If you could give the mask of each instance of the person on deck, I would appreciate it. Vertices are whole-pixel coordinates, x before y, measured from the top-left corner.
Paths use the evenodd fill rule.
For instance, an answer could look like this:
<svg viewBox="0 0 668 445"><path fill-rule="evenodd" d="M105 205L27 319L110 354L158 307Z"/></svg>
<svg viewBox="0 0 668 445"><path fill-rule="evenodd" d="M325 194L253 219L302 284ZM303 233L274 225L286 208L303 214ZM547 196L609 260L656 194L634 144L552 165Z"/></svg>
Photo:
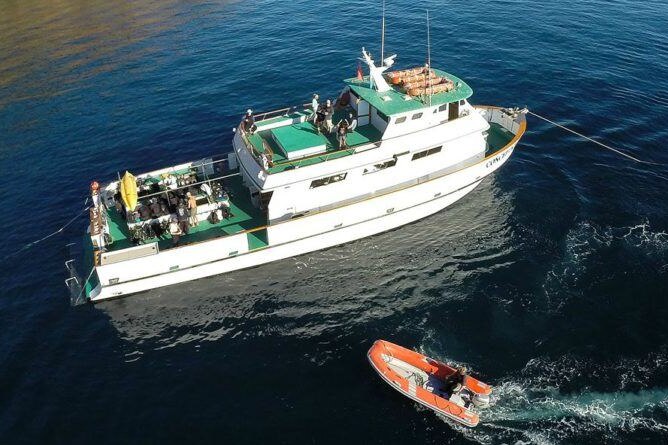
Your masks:
<svg viewBox="0 0 668 445"><path fill-rule="evenodd" d="M169 232L172 238L172 242L174 247L178 246L182 232L182 231L179 225L178 220L176 216L173 216L169 225Z"/></svg>
<svg viewBox="0 0 668 445"><path fill-rule="evenodd" d="M251 109L248 109L242 121L242 128L245 133L253 135L257 128L257 126L255 125L255 121Z"/></svg>
<svg viewBox="0 0 668 445"><path fill-rule="evenodd" d="M151 198L149 207L151 211L151 214L152 218L159 218L162 214L160 205L156 197L153 198Z"/></svg>
<svg viewBox="0 0 668 445"><path fill-rule="evenodd" d="M332 132L334 128L333 129L333 125L332 121L333 117L334 109L332 105L331 100L328 99L326 102L325 111L325 127L327 132Z"/></svg>
<svg viewBox="0 0 668 445"><path fill-rule="evenodd" d="M325 121L326 115L326 108L324 104L320 104L316 112L316 116L315 119L314 124L318 133L320 134Z"/></svg>
<svg viewBox="0 0 668 445"><path fill-rule="evenodd" d="M358 122L355 118L353 114L354 113L349 113L348 122L349 122L348 131L349 132L353 132L357 128Z"/></svg>
<svg viewBox="0 0 668 445"><path fill-rule="evenodd" d="M190 226L195 228L198 224L197 207L196 197L189 192L187 192Z"/></svg>
<svg viewBox="0 0 668 445"><path fill-rule="evenodd" d="M339 149L347 148L347 143L346 139L349 126L349 122L345 119L342 119L338 124L336 129L337 135L337 139L339 143Z"/></svg>
<svg viewBox="0 0 668 445"><path fill-rule="evenodd" d="M189 224L188 220L189 216L187 205L187 201L182 200L177 207L176 212L177 221L181 230L184 235L188 233Z"/></svg>
<svg viewBox="0 0 668 445"><path fill-rule="evenodd" d="M312 114L309 119L310 120L311 120L315 123L317 111L319 106L318 99L319 101L319 95L317 94L313 94L312 103L311 101Z"/></svg>

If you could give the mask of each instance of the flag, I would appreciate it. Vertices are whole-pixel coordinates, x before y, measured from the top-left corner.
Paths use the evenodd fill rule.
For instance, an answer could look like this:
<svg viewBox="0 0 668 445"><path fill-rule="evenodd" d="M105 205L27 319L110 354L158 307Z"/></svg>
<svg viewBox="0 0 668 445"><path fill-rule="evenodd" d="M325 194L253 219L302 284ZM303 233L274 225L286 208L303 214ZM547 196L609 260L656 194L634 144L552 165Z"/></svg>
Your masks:
<svg viewBox="0 0 668 445"><path fill-rule="evenodd" d="M357 79L361 81L363 80L363 73L361 65L362 64L358 62L357 71Z"/></svg>

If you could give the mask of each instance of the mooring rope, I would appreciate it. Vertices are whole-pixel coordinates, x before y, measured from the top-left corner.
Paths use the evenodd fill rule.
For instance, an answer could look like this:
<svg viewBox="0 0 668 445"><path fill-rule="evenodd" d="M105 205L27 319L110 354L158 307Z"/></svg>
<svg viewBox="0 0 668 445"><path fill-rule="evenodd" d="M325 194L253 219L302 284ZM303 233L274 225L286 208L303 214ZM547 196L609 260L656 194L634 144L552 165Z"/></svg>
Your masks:
<svg viewBox="0 0 668 445"><path fill-rule="evenodd" d="M62 232L66 228L70 225L82 215L85 211L89 210L91 206L85 206L76 216L71 219L64 225L57 230L37 240L30 242L26 244L16 251L2 258L2 260L6 260L13 257L26 250ZM87 198L83 205L87 205L88 199Z"/></svg>
<svg viewBox="0 0 668 445"><path fill-rule="evenodd" d="M615 153L631 160L642 164L660 166L666 166L666 164L649 161L640 159L608 145L601 142L593 139L576 131L529 110L527 110L528 113L555 126L600 146Z"/></svg>
<svg viewBox="0 0 668 445"><path fill-rule="evenodd" d="M86 279L81 286L81 289L79 293L74 301L74 305L78 305L81 299L81 298L85 291L86 285L87 285L95 270L95 266L94 265L91 269L91 270Z"/></svg>

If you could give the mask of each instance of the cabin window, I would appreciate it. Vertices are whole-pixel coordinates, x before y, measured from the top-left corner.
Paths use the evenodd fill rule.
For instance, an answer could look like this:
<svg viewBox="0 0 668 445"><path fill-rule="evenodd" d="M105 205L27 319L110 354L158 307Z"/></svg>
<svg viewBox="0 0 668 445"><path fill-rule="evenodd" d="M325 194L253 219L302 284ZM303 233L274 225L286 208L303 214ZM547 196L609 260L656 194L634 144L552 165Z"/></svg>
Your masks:
<svg viewBox="0 0 668 445"><path fill-rule="evenodd" d="M314 188L327 185L344 180L348 173L343 173L341 174L335 175L315 180L311 182L310 189Z"/></svg>
<svg viewBox="0 0 668 445"><path fill-rule="evenodd" d="M420 119L422 117L423 113L421 112L419 113L417 113L412 116L412 120Z"/></svg>
<svg viewBox="0 0 668 445"><path fill-rule="evenodd" d="M389 120L388 116L378 110L376 110L378 117L382 119L383 121L388 122Z"/></svg>
<svg viewBox="0 0 668 445"><path fill-rule="evenodd" d="M438 111L441 112L443 112L447 110L447 103L445 104L443 104L438 107Z"/></svg>
<svg viewBox="0 0 668 445"><path fill-rule="evenodd" d="M461 106L465 105L465 100L460 100L459 103Z"/></svg>
<svg viewBox="0 0 668 445"><path fill-rule="evenodd" d="M413 153L412 159L413 161L427 156L435 154L440 152L442 148L442 146L438 146L433 148L421 151L414 154Z"/></svg>
<svg viewBox="0 0 668 445"><path fill-rule="evenodd" d="M406 116L402 116L402 117L397 118L395 121L396 124L400 124L405 122L406 120Z"/></svg>
<svg viewBox="0 0 668 445"><path fill-rule="evenodd" d="M365 169L364 168L363 174L369 174L377 172L385 169L391 167L395 166L397 162L397 157L392 159L385 162L373 165L371 168Z"/></svg>

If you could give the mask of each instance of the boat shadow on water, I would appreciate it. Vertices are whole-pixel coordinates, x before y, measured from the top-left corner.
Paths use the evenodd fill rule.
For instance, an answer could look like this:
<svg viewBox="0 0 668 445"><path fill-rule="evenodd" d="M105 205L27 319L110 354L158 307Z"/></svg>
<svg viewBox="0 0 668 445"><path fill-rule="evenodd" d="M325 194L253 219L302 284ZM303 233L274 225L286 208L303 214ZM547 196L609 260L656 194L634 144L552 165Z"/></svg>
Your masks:
<svg viewBox="0 0 668 445"><path fill-rule="evenodd" d="M105 314L122 339L151 348L159 348L185 343L243 337L251 338L269 335L311 337L327 333L345 335L359 325L431 304L435 301L463 298L459 286L470 277L475 264L488 262L490 257L509 253L512 243L508 219L512 211L513 193L500 189L493 178L489 178L466 198L449 208L418 222L371 237L321 251L223 275L157 289L121 299L98 303L95 308Z"/></svg>

